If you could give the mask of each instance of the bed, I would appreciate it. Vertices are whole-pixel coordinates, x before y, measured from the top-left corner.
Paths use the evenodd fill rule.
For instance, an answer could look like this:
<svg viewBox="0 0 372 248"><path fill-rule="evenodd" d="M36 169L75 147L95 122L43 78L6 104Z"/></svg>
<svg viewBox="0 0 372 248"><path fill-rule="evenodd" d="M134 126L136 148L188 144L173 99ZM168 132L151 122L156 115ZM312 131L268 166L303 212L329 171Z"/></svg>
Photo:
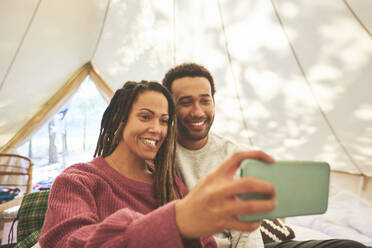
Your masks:
<svg viewBox="0 0 372 248"><path fill-rule="evenodd" d="M364 244L367 246L372 246L372 203L349 191L342 190L330 193L327 212L322 215L317 215L287 218L286 219L286 224L290 226L296 233L296 240L319 239L327 239L334 238L355 240Z"/></svg>

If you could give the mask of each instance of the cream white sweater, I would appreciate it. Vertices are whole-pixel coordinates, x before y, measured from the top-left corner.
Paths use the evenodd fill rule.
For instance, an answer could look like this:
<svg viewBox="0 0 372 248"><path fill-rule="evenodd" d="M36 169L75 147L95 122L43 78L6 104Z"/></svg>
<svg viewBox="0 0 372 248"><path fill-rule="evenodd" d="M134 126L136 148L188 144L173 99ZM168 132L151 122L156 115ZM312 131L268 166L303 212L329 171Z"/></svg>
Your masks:
<svg viewBox="0 0 372 248"><path fill-rule="evenodd" d="M189 189L195 186L198 180L204 177L236 151L245 149L246 151L248 148L242 145L237 144L231 140L214 133L210 132L208 138L207 144L199 150L188 150L177 143L176 159L176 163L182 173L183 179ZM257 229L251 233L242 233L234 231L216 234L214 236L217 242L218 247L224 248L226 247L251 248L263 248L264 246L260 231Z"/></svg>

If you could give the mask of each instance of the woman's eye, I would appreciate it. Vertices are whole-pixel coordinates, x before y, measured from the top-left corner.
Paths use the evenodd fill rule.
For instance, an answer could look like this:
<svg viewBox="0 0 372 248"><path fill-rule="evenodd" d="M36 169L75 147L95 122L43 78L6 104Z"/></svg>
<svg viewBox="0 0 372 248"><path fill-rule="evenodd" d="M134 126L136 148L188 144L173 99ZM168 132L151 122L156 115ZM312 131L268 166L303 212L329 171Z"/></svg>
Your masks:
<svg viewBox="0 0 372 248"><path fill-rule="evenodd" d="M141 117L140 115L141 119L145 120L149 120L151 118L147 115L141 115Z"/></svg>
<svg viewBox="0 0 372 248"><path fill-rule="evenodd" d="M164 119L160 121L162 122L160 123L167 125L168 125L169 121L168 119Z"/></svg>

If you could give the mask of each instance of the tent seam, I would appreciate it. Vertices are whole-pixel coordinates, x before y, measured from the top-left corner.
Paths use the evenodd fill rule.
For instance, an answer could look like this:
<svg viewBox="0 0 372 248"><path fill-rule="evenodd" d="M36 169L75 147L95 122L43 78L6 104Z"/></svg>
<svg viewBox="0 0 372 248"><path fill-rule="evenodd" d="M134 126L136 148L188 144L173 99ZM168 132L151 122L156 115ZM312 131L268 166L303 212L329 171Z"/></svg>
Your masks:
<svg viewBox="0 0 372 248"><path fill-rule="evenodd" d="M361 20L354 11L346 0L343 0L343 2L344 2L346 6L357 21L367 33L370 37L371 38L372 38L372 34L371 33L367 27Z"/></svg>
<svg viewBox="0 0 372 248"><path fill-rule="evenodd" d="M41 4L41 0L39 0L37 5L33 13L25 31L19 44L14 55L2 80L0 86L0 91L1 91L10 72L18 55L20 50L23 45L24 40L27 35L37 13L40 5Z"/></svg>
<svg viewBox="0 0 372 248"><path fill-rule="evenodd" d="M295 50L293 45L290 40L287 32L283 22L282 21L276 6L275 5L274 0L270 0L275 14L287 40L292 53L301 72L310 91L313 98L317 105L319 111L334 137L341 148L349 159L350 161L359 172L364 178L366 176L357 163L356 163L351 154L338 136L336 132L321 106L314 92L310 82L300 61Z"/></svg>
<svg viewBox="0 0 372 248"><path fill-rule="evenodd" d="M225 31L225 27L223 17L223 13L222 6L220 0L217 0L218 7L219 11L219 15L221 23L221 27L225 42L224 44L225 46L226 55L228 63L232 76L235 88L236 97L238 101L240 111L242 119L244 129L247 131L249 144L250 144L253 149L254 146L253 141L251 135L250 137L249 132L248 125L245 118L242 104L238 89L238 84L233 68L232 63L231 54L229 49L227 36Z"/></svg>
<svg viewBox="0 0 372 248"><path fill-rule="evenodd" d="M91 57L90 61L93 61L94 58L98 49L98 47L102 38L102 36L106 22L108 14L108 12L110 8L111 4L111 0L108 0L107 2L107 6L105 12L102 24L97 40L95 48Z"/></svg>

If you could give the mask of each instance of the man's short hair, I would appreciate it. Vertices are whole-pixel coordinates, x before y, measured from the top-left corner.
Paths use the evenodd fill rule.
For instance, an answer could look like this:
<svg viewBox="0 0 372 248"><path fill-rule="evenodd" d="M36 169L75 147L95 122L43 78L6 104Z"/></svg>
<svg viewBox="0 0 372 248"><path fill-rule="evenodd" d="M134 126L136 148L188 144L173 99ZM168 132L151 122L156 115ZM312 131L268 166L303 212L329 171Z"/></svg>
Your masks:
<svg viewBox="0 0 372 248"><path fill-rule="evenodd" d="M196 63L183 63L172 68L166 73L164 78L162 81L163 85L171 92L171 87L174 80L185 77L203 77L205 78L209 81L211 89L212 96L214 96L215 92L216 92L213 78L211 74L208 69L201 65Z"/></svg>

